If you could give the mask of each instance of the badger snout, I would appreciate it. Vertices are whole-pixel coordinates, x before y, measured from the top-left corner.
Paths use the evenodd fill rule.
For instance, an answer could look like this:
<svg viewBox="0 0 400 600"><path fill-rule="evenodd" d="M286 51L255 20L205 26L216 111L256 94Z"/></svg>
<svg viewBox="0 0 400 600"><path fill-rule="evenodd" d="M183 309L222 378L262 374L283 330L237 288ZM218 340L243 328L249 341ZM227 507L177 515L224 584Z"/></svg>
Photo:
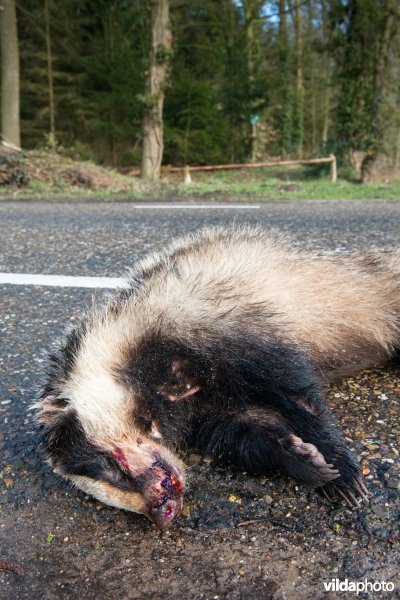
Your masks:
<svg viewBox="0 0 400 600"><path fill-rule="evenodd" d="M179 515L182 509L184 484L180 476L175 470L168 467L160 460L156 460L151 468L149 475L149 481L145 494L147 509L147 516L160 528L166 528L170 526L175 517Z"/></svg>
<svg viewBox="0 0 400 600"><path fill-rule="evenodd" d="M134 510L144 513L158 528L167 528L180 513L183 505L184 481L184 472L183 467L177 457L169 450L159 445L155 446L143 437L138 437L133 447L131 444L125 447L121 444L114 448L112 455L119 465L122 473L126 473L129 479L142 497L141 507Z"/></svg>

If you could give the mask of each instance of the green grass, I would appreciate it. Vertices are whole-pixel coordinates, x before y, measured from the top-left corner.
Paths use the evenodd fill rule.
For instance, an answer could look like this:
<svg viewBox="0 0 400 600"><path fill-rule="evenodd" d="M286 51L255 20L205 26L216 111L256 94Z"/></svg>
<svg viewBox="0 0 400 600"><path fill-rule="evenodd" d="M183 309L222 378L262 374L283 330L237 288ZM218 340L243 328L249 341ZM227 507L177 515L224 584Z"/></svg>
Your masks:
<svg viewBox="0 0 400 600"><path fill-rule="evenodd" d="M243 183L237 182L229 184L217 184L213 182L202 182L191 186L186 193L200 195L218 192L222 192L237 197L245 195L263 199L279 200L286 199L383 199L400 199L400 183L386 184L356 184L342 180L335 183L320 181L309 181L296 184L286 184L279 180L271 179L263 183ZM181 185L179 189L183 192Z"/></svg>
<svg viewBox="0 0 400 600"><path fill-rule="evenodd" d="M109 188L94 191L80 188L72 189L32 180L28 187L20 188L3 188L0 192L0 199L67 200L141 201L154 200L188 200L209 201L218 200L239 202L256 201L273 201L303 199L349 199L353 200L384 199L400 200L400 181L392 183L363 184L339 178L335 184L330 181L329 170L319 171L312 168L297 168L239 170L192 173L193 184L189 185L175 181L163 180L156 184L143 186L139 179L115 174L115 182L119 184L121 176L132 189L121 191Z"/></svg>
<svg viewBox="0 0 400 600"><path fill-rule="evenodd" d="M31 200L43 201L72 200L97 201L101 200L106 201L118 201L147 200L155 196L155 192L147 190L125 191L115 191L111 189L103 189L94 191L81 188L73 190L64 190L61 188L56 188L47 184L43 184L40 186L32 186L21 188L7 188L0 190L0 202L5 201L14 200L18 201Z"/></svg>
<svg viewBox="0 0 400 600"><path fill-rule="evenodd" d="M189 186L179 185L179 191L184 194L197 194L201 195L219 192L238 198L242 196L251 196L260 200L303 199L396 199L400 200L400 182L388 183L363 184L342 179L338 179L336 183L331 182L329 176L311 178L305 169L287 170L287 172L261 168L253 171L230 171L211 173L196 172L192 176L193 183Z"/></svg>

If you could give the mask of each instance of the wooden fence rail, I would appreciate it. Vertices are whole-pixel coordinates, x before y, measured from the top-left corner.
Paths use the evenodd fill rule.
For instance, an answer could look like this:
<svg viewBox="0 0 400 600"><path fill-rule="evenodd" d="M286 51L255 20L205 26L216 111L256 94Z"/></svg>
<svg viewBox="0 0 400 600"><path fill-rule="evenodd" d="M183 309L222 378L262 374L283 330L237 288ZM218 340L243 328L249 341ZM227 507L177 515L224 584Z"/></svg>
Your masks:
<svg viewBox="0 0 400 600"><path fill-rule="evenodd" d="M246 169L277 167L297 165L307 165L329 163L331 164L331 180L334 184L337 179L337 167L336 158L333 154L328 157L309 159L278 161L257 163L237 164L216 165L200 166L185 166L184 168L174 167L169 170L172 172L183 172L184 176L184 182L188 184L192 183L191 173L198 171L212 171L223 170Z"/></svg>

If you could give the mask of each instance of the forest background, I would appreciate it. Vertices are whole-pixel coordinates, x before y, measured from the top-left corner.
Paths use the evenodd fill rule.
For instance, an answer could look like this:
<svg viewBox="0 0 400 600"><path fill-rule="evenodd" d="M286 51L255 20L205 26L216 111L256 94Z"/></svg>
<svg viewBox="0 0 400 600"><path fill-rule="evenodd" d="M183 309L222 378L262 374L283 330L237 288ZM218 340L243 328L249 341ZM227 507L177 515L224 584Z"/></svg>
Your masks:
<svg viewBox="0 0 400 600"><path fill-rule="evenodd" d="M362 178L366 181L375 161L385 156L386 168L398 174L400 161L400 10L398 0L283 0L266 2L259 0L169 0L169 21L164 23L172 44L158 44L154 55L154 11L164 0L25 0L16 3L20 72L20 112L21 144L23 148L48 147L61 150L72 157L121 168L141 164L145 116L156 102L148 89L152 60L165 67L163 119L164 144L163 163L179 166L258 161L272 157L295 158L336 155L340 163L357 165Z"/></svg>

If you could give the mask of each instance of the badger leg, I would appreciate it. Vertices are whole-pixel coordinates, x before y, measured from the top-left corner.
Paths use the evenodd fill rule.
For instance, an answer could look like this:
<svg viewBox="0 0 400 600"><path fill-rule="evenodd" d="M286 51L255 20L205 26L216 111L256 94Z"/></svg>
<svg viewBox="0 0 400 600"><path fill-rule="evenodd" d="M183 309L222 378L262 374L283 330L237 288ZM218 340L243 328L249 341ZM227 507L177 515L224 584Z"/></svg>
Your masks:
<svg viewBox="0 0 400 600"><path fill-rule="evenodd" d="M334 425L325 414L317 418L301 407L297 405L292 416L283 415L274 408L252 407L238 413L217 415L202 424L199 434L199 443L204 451L216 457L237 465L245 470L264 473L271 470L279 470L289 475L300 483L315 487L320 487L324 495L330 499L337 497L341 498L350 506L359 506L358 497L367 499L366 492L357 463L342 441Z"/></svg>

